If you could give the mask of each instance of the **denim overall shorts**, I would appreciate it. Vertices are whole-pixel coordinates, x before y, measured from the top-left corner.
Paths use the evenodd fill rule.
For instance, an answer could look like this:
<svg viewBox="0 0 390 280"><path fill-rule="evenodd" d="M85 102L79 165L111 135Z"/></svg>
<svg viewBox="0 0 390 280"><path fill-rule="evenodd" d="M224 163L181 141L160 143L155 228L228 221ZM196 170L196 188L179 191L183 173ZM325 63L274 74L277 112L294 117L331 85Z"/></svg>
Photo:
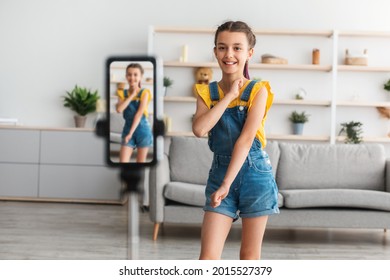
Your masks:
<svg viewBox="0 0 390 280"><path fill-rule="evenodd" d="M243 218L263 216L279 213L278 202L278 189L272 171L272 167L268 155L262 148L261 142L255 138L245 161L230 188L228 196L224 199L218 207L214 208L210 205L211 200L210 196L220 187L228 168L235 143L240 135L247 116L247 106L239 106L231 108L227 108L217 123L209 133L208 143L211 150L214 154L205 192L206 200L204 211L210 211L219 213L230 217L235 221L239 216ZM245 89L241 97L242 104L246 104L250 96L253 87L257 81L251 81ZM218 84L215 82L209 84L211 99L213 101L219 101Z"/></svg>
<svg viewBox="0 0 390 280"><path fill-rule="evenodd" d="M129 132L134 119L134 117L138 109L140 104L140 100L142 93L144 89L141 89L137 96L139 100L132 100L124 111L123 113L123 117L125 120L125 124L122 133L122 145L127 146L133 148L139 148L148 147L152 146L153 142L153 137L151 127L149 122L143 113L140 122L131 138L128 143L125 143L125 138ZM128 96L128 91L124 89L124 95L126 99Z"/></svg>

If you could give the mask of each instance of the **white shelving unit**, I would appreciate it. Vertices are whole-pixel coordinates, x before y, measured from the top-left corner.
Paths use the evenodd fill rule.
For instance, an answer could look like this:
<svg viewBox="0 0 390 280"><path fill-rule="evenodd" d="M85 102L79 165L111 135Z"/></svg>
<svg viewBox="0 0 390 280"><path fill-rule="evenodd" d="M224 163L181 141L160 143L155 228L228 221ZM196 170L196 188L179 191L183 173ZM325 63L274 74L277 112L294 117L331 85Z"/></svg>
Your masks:
<svg viewBox="0 0 390 280"><path fill-rule="evenodd" d="M328 95L311 99L299 100L275 96L274 107L305 108L309 110L325 110L318 113L322 115L318 126L325 125L331 127L326 134L318 133L311 135L292 135L285 133L268 132L267 139L291 141L312 141L327 142L332 144L344 141L344 137L338 136L337 126L338 122L337 117L340 112L349 108L359 110L370 110L371 114L376 107L390 107L390 101L382 100L369 100L349 98L343 98L340 94L341 73L360 74L390 73L390 63L383 65L356 66L344 65L342 61L342 47L341 40L355 38L371 40L379 39L390 43L390 32L364 31L312 30L289 30L285 29L271 30L254 29L254 33L258 36L273 36L287 37L290 41L303 40L302 37L307 38L313 37L327 40L327 47L320 51L328 55L328 61L319 65L314 65L307 63L298 63L294 60L288 64L267 64L250 62L250 70L253 76L255 71L261 70L266 71L278 71L292 75L305 75L306 80L315 75L326 75L330 78L328 85L330 89ZM201 36L196 40L204 43L205 47L211 50L213 46L207 44L212 43L215 29L203 28L191 28L159 27L150 27L149 34L148 50L150 54L156 53L156 35L178 36L183 46L191 36ZM182 95L185 90L179 90L181 95L169 95L164 97L165 106L178 113L170 114L174 120L179 117L179 113L184 111L183 107L188 107L187 111L195 112L195 104L196 100L190 88L191 84L186 89L187 95ZM162 56L165 69L177 69L183 72L186 68L207 67L217 70L219 66L210 53L210 62L205 59L190 59L184 62L167 57ZM365 142L375 142L390 143L390 138L386 137L387 131L383 131L380 136L368 136L363 138ZM192 132L188 129L171 132L167 135L176 135L193 136ZM167 40L171 44L169 49L175 49L176 53L180 53L180 46L172 40ZM188 117L182 117L183 121L191 121ZM189 81L175 81L183 84ZM390 53L387 58L390 62ZM193 48L198 50L199 46ZM208 39L203 39L206 35Z"/></svg>

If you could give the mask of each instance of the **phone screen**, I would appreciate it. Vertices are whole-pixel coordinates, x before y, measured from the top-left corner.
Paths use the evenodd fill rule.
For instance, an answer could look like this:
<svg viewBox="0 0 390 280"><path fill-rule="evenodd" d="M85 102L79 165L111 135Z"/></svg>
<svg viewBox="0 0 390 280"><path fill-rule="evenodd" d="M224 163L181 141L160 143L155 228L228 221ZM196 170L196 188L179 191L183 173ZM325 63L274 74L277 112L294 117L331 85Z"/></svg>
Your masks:
<svg viewBox="0 0 390 280"><path fill-rule="evenodd" d="M163 123L159 121L162 114L162 106L157 105L163 102L159 100L158 90L160 85L162 85L162 72L159 61L155 57L149 56L128 56L124 57L111 57L106 60L106 90L108 135L106 136L107 142L107 157L109 165L149 166L155 164L158 158L158 147L162 146L160 136L164 130L158 127Z"/></svg>

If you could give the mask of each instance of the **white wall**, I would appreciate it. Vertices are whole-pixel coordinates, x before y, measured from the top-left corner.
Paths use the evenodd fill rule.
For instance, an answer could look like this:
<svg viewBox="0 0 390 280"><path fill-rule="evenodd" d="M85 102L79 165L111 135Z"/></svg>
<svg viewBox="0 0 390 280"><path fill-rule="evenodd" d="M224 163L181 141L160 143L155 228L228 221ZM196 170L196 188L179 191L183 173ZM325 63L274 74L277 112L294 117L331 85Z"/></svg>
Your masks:
<svg viewBox="0 0 390 280"><path fill-rule="evenodd" d="M104 60L108 55L146 53L148 28L150 25L195 27L215 27L226 19L243 20L255 28L324 29L363 30L390 30L390 22L387 15L390 10L390 1L382 0L346 0L297 0L293 1L281 0L244 0L240 1L226 0L198 0L194 1L172 0L157 1L115 0L0 0L0 117L17 117L23 125L58 126L73 126L72 113L62 106L62 96L76 84L98 90L103 96L104 82Z"/></svg>

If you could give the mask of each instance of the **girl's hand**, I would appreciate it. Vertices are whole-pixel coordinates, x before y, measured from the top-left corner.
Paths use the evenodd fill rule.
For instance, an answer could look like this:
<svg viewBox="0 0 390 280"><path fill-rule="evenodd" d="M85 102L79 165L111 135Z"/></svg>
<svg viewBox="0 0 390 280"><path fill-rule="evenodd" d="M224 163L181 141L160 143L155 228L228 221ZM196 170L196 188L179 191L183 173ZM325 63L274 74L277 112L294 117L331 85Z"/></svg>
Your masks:
<svg viewBox="0 0 390 280"><path fill-rule="evenodd" d="M128 134L125 138L125 143L127 144L130 140L132 136L132 134Z"/></svg>
<svg viewBox="0 0 390 280"><path fill-rule="evenodd" d="M137 93L137 90L135 88L131 91L133 92L129 92L130 94L129 93L128 97L131 101Z"/></svg>
<svg viewBox="0 0 390 280"><path fill-rule="evenodd" d="M133 95L137 94L138 90L139 89L134 87L133 92L132 90L132 95Z"/></svg>
<svg viewBox="0 0 390 280"><path fill-rule="evenodd" d="M235 80L232 84L230 88L230 89L226 95L228 96L229 95L232 99L232 100L236 99L239 95L240 88L242 87L244 82L242 77L239 79Z"/></svg>
<svg viewBox="0 0 390 280"><path fill-rule="evenodd" d="M220 186L220 188L211 195L211 206L214 208L218 207L221 203L223 199L227 196L229 192L229 188L224 186Z"/></svg>

